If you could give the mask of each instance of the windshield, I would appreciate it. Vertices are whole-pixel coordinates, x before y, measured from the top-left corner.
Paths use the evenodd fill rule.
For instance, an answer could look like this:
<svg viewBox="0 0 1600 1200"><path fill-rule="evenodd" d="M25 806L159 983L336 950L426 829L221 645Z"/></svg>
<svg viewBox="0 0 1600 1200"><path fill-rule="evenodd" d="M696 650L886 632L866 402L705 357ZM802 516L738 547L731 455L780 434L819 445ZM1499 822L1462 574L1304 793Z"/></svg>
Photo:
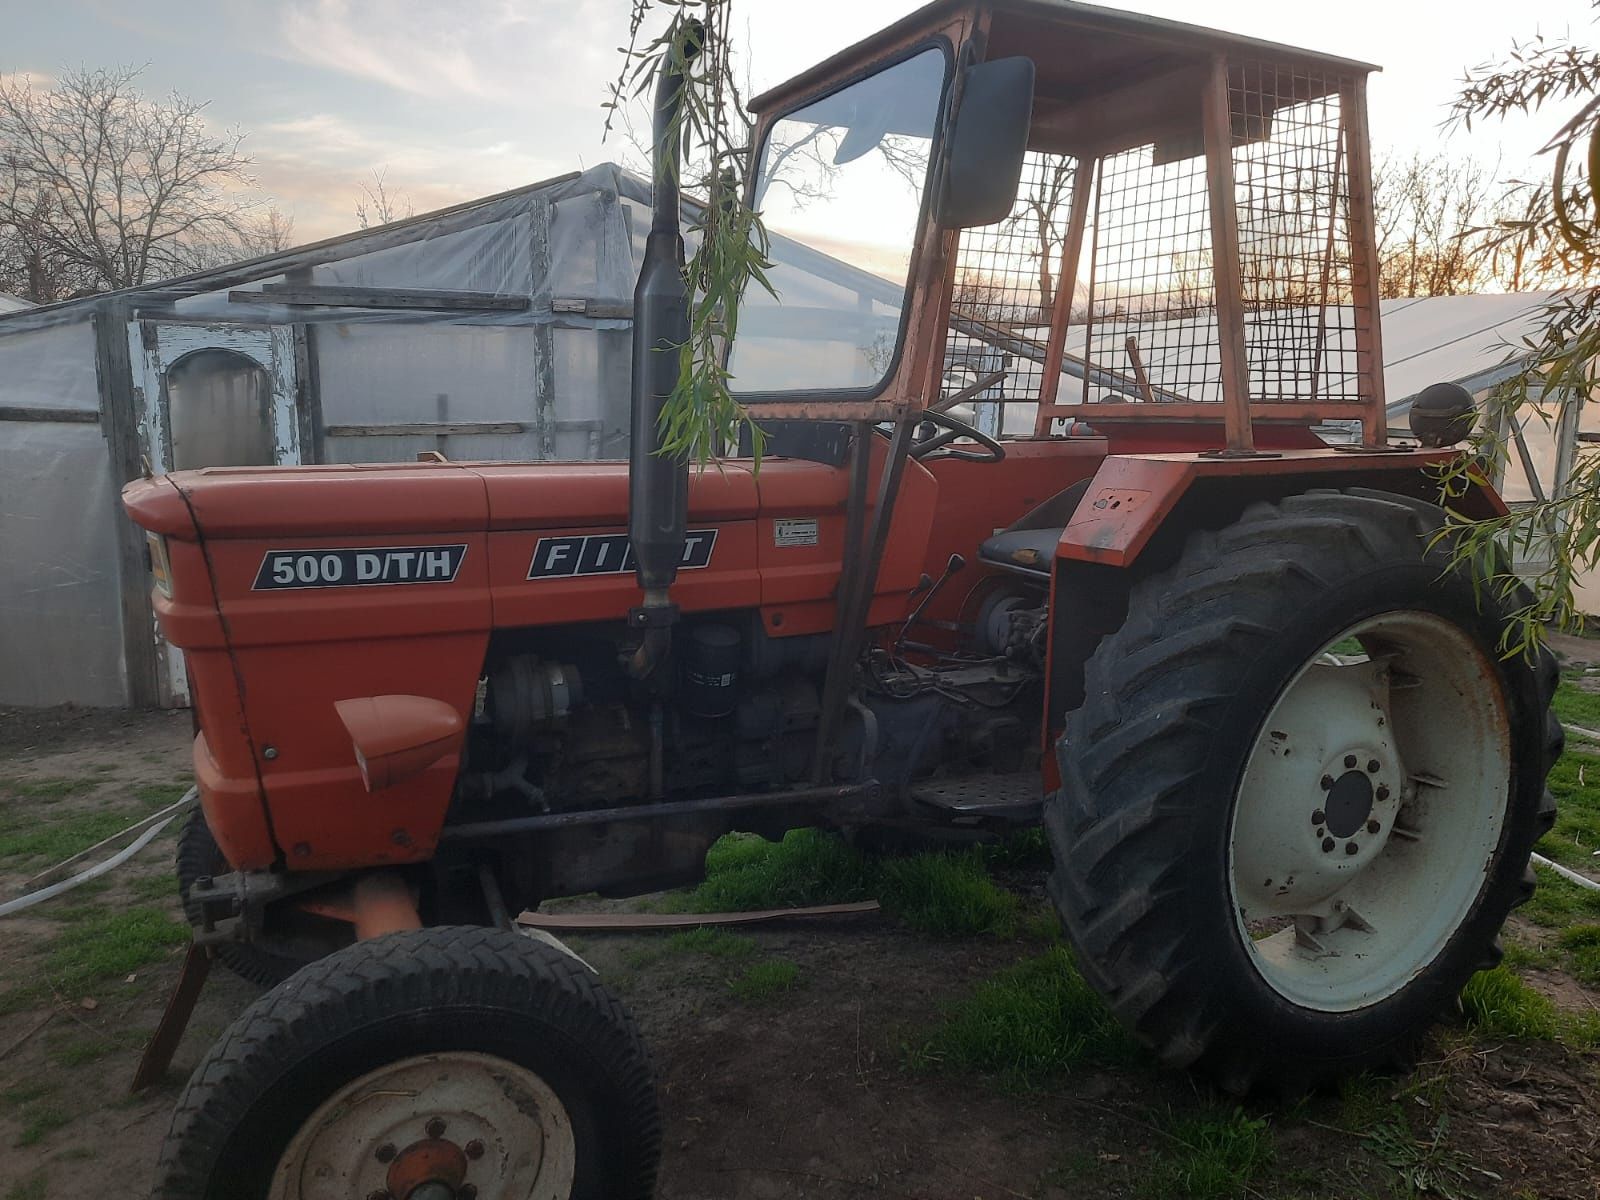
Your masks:
<svg viewBox="0 0 1600 1200"><path fill-rule="evenodd" d="M772 126L761 153L754 202L772 239L769 278L778 297L753 284L745 294L730 363L734 389L746 393L875 389L885 378L897 354L902 312L947 68L946 52L932 47L784 116Z"/></svg>

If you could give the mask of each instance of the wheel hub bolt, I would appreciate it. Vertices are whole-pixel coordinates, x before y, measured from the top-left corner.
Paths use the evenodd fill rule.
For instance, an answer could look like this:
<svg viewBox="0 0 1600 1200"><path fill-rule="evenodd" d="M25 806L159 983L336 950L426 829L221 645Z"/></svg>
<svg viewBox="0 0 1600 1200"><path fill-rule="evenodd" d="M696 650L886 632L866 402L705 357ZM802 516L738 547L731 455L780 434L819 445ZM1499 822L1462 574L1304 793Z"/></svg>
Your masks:
<svg viewBox="0 0 1600 1200"><path fill-rule="evenodd" d="M481 1158L486 1150L481 1140L474 1139L468 1142L464 1148L465 1153L469 1159L475 1160Z"/></svg>
<svg viewBox="0 0 1600 1200"><path fill-rule="evenodd" d="M1322 848L1324 852L1331 852L1334 848L1336 843L1332 837L1325 837L1322 842Z"/></svg>
<svg viewBox="0 0 1600 1200"><path fill-rule="evenodd" d="M1314 825L1321 825L1325 823L1326 819L1326 815L1323 809L1318 809L1313 812L1311 820Z"/></svg>
<svg viewBox="0 0 1600 1200"><path fill-rule="evenodd" d="M1330 775L1325 775L1321 777L1320 784L1322 790L1328 791L1332 789L1335 781Z"/></svg>
<svg viewBox="0 0 1600 1200"><path fill-rule="evenodd" d="M1380 822L1374 819L1368 821L1366 827L1367 831L1372 834L1377 834L1381 828Z"/></svg>
<svg viewBox="0 0 1600 1200"><path fill-rule="evenodd" d="M1374 758L1368 761L1366 769L1369 774L1376 774L1380 769L1380 762Z"/></svg>
<svg viewBox="0 0 1600 1200"><path fill-rule="evenodd" d="M434 1118L427 1122L425 1129L427 1136L432 1139L441 1139L446 1129L446 1124L442 1119Z"/></svg>
<svg viewBox="0 0 1600 1200"><path fill-rule="evenodd" d="M1358 760L1355 754L1348 754L1344 760L1344 765L1346 769L1355 769Z"/></svg>
<svg viewBox="0 0 1600 1200"><path fill-rule="evenodd" d="M474 1200L477 1196L477 1188L472 1183L464 1183L457 1191L458 1200Z"/></svg>
<svg viewBox="0 0 1600 1200"><path fill-rule="evenodd" d="M375 1154L376 1160L382 1163L387 1163L393 1160L398 1152L393 1144L385 1143L376 1150Z"/></svg>
<svg viewBox="0 0 1600 1200"><path fill-rule="evenodd" d="M1357 843L1352 841L1346 843L1345 848L1347 855L1353 855L1359 852L1359 847Z"/></svg>
<svg viewBox="0 0 1600 1200"><path fill-rule="evenodd" d="M1390 797L1390 792L1387 786L1380 786L1376 791L1376 799L1380 801L1385 801Z"/></svg>

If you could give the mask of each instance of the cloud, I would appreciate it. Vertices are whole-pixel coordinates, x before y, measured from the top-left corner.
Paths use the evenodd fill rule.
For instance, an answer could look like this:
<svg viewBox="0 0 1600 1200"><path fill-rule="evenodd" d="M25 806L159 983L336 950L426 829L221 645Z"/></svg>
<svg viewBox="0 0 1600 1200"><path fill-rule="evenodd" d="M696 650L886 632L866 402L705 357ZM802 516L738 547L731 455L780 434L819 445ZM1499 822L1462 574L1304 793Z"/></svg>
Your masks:
<svg viewBox="0 0 1600 1200"><path fill-rule="evenodd" d="M550 0L461 0L447 5L421 0L292 0L280 10L285 53L296 60L419 96L434 98L526 101L531 91L546 93L552 84L594 88L618 63L615 47L623 6L586 0L558 5Z"/></svg>
<svg viewBox="0 0 1600 1200"><path fill-rule="evenodd" d="M274 204L295 214L297 236L310 241L355 229L355 208L362 184L371 180L374 171L383 172L389 192L403 196L418 214L527 184L575 168L570 158L463 129L447 136L415 130L401 135L360 124L330 113L318 113L262 125L248 142L263 189L270 193Z"/></svg>

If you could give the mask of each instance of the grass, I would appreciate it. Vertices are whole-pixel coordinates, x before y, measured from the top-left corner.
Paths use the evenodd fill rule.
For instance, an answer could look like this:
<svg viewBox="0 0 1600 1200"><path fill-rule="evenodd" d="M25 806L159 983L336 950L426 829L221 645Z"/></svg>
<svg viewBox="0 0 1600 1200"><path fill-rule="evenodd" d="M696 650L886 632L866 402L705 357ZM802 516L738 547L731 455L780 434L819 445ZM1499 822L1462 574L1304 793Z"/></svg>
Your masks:
<svg viewBox="0 0 1600 1200"><path fill-rule="evenodd" d="M1558 803L1556 823L1539 844L1540 853L1575 868L1595 868L1594 852L1600 849L1600 758L1574 752L1563 754L1549 774L1549 786Z"/></svg>
<svg viewBox="0 0 1600 1200"><path fill-rule="evenodd" d="M1477 973L1468 982L1461 995L1461 1001L1469 1023L1480 1032L1492 1036L1514 1037L1535 1040L1553 1040L1559 1032L1558 1012L1553 1002L1524 982L1508 967L1503 964L1490 970Z"/></svg>
<svg viewBox="0 0 1600 1200"><path fill-rule="evenodd" d="M1538 886L1533 896L1518 912L1534 923L1545 927L1560 928L1582 921L1600 919L1600 892L1585 889L1561 877L1547 868L1535 865Z"/></svg>
<svg viewBox="0 0 1600 1200"><path fill-rule="evenodd" d="M1014 937L1019 929L1019 902L1016 895L999 887L989 878L981 854L975 850L962 853L921 854L906 858L883 860L877 867L879 898L887 912L917 931L940 937L983 935Z"/></svg>
<svg viewBox="0 0 1600 1200"><path fill-rule="evenodd" d="M706 856L706 879L694 889L668 897L663 907L670 911L699 912L738 911L856 901L872 898L872 873L865 857L840 839L811 828L790 831L780 842L771 842L752 834L727 835L713 845Z"/></svg>
<svg viewBox="0 0 1600 1200"><path fill-rule="evenodd" d="M146 965L164 959L171 949L188 941L190 934L188 925L173 918L163 908L143 904L120 911L98 910L62 930L45 961L45 969L54 986L71 995L95 984L129 974Z"/></svg>
<svg viewBox="0 0 1600 1200"><path fill-rule="evenodd" d="M706 878L697 888L668 897L661 907L670 912L742 911L879 899L887 913L921 933L941 937L988 935L1015 937L1025 924L1017 897L995 883L988 874L989 857L982 848L874 860L836 836L812 829L791 830L779 843L746 834L728 835L713 845L706 857ZM1023 839L998 852L1007 863L1038 850L1030 840Z"/></svg>
<svg viewBox="0 0 1600 1200"><path fill-rule="evenodd" d="M1193 1114L1167 1119L1164 1131L1170 1140L1161 1147L1147 1183L1149 1194L1160 1197L1183 1196L1198 1200L1219 1200L1244 1194L1253 1177L1272 1164L1275 1156L1273 1135L1266 1119L1249 1117L1240 1108L1227 1112Z"/></svg>
<svg viewBox="0 0 1600 1200"><path fill-rule="evenodd" d="M1078 972L1067 948L1056 946L1019 962L977 986L967 998L946 1007L939 1022L921 1043L907 1050L911 1065L925 1069L951 1069L996 1074L1013 1087L1035 1087L1043 1078L1067 1071L1081 1063L1117 1063L1133 1061L1141 1051Z"/></svg>
<svg viewBox="0 0 1600 1200"><path fill-rule="evenodd" d="M25 1107L22 1116L22 1127L15 1144L18 1148L36 1145L52 1132L68 1124L72 1118L61 1108L53 1103L41 1103Z"/></svg>
<svg viewBox="0 0 1600 1200"><path fill-rule="evenodd" d="M30 1146L36 1144L51 1132L71 1120L63 1109L50 1098L52 1088L47 1084L36 1080L15 1085L0 1094L0 1102L5 1108L14 1110L21 1126L15 1146Z"/></svg>
<svg viewBox="0 0 1600 1200"><path fill-rule="evenodd" d="M138 900L155 901L175 900L178 895L178 885L176 876L170 873L140 876L130 879L127 884L129 892Z"/></svg>
<svg viewBox="0 0 1600 1200"><path fill-rule="evenodd" d="M1570 679L1564 678L1559 682L1551 707L1560 721L1600 732L1600 692L1592 692L1579 687Z"/></svg>
<svg viewBox="0 0 1600 1200"><path fill-rule="evenodd" d="M697 953L719 958L734 958L747 957L755 951L756 945L754 939L717 928L703 926L698 928L674 934L667 940L667 948L672 951Z"/></svg>
<svg viewBox="0 0 1600 1200"><path fill-rule="evenodd" d="M105 781L91 777L35 779L33 780L7 780L1 785L16 796L53 802L77 794L91 790Z"/></svg>
<svg viewBox="0 0 1600 1200"><path fill-rule="evenodd" d="M66 858L125 828L130 822L130 818L119 812L96 810L52 820L40 821L34 813L27 819L13 818L0 827L0 858L43 859L53 863Z"/></svg>
<svg viewBox="0 0 1600 1200"><path fill-rule="evenodd" d="M48 1178L42 1171L12 1184L6 1192L6 1200L48 1200Z"/></svg>
<svg viewBox="0 0 1600 1200"><path fill-rule="evenodd" d="M164 808L180 799L188 790L189 785L180 783L171 784L153 784L140 786L134 790L134 797L152 808Z"/></svg>
<svg viewBox="0 0 1600 1200"><path fill-rule="evenodd" d="M1427 1195L1442 1197L1446 1200L1466 1200L1475 1194L1467 1189L1471 1176L1467 1158L1448 1144L1449 1118L1441 1113L1428 1136L1418 1139L1400 1120L1381 1124L1369 1134L1363 1145L1397 1173L1405 1196Z"/></svg>
<svg viewBox="0 0 1600 1200"><path fill-rule="evenodd" d="M1339 1088L1338 1124L1349 1133L1367 1133L1382 1123L1403 1119L1403 1110L1397 1098L1395 1080L1367 1073L1343 1080Z"/></svg>
<svg viewBox="0 0 1600 1200"><path fill-rule="evenodd" d="M1591 986L1600 986L1600 924L1577 924L1564 929L1557 938L1557 943L1562 951L1563 964L1574 977Z"/></svg>
<svg viewBox="0 0 1600 1200"><path fill-rule="evenodd" d="M729 981L729 987L737 999L747 1003L769 1003L793 989L799 981L799 968L794 962L784 959L769 959L749 966L739 975Z"/></svg>

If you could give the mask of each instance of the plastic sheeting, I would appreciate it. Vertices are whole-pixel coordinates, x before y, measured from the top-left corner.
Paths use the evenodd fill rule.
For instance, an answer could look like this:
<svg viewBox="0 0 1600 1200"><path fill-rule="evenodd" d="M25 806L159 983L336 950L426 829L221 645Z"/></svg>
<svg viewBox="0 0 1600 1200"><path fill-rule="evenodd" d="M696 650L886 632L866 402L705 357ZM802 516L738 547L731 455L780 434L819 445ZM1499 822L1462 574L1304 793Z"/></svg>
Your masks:
<svg viewBox="0 0 1600 1200"><path fill-rule="evenodd" d="M105 446L98 424L0 422L0 559L7 567L0 575L0 703L27 705L59 704L120 705L126 702L119 595L116 490L112 485Z"/></svg>
<svg viewBox="0 0 1600 1200"><path fill-rule="evenodd" d="M99 399L93 326L86 311L79 322L7 335L0 326L0 406L8 406L93 411L99 408Z"/></svg>

